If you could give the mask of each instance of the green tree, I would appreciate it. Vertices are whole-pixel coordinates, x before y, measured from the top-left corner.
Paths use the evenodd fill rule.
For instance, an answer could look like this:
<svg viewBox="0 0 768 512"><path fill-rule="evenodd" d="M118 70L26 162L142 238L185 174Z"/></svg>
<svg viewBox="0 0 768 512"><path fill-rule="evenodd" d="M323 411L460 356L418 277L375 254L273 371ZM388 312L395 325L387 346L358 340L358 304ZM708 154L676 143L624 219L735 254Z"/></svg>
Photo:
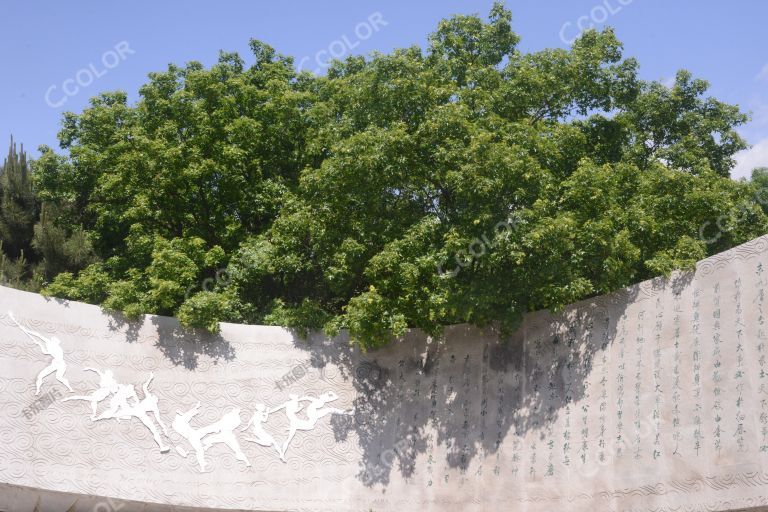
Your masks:
<svg viewBox="0 0 768 512"><path fill-rule="evenodd" d="M125 93L107 93L91 100L91 106L79 115L66 113L59 141L70 154L67 159L44 147L35 171L41 197L64 212L70 231L83 227L101 261L87 270L87 287L68 273L57 279L47 292L103 303L108 307L136 314L143 312L175 314L182 303L200 290L200 283L213 277L247 235L263 232L276 217L287 194L295 188L301 170L317 158L307 149L316 122L307 114L315 97L311 90L312 80L296 75L292 60L276 54L271 47L254 40L251 44L256 62L248 69L237 54L222 53L218 64L208 71L195 61L182 68L171 65L165 73L151 73L149 82L140 89L141 99L135 107L128 106Z"/></svg>
<svg viewBox="0 0 768 512"><path fill-rule="evenodd" d="M8 154L0 170L0 238L3 242L3 250L10 258L18 258L30 253L34 224L37 220L38 206L32 187L32 183L26 153L22 145L19 151L12 137Z"/></svg>
<svg viewBox="0 0 768 512"><path fill-rule="evenodd" d="M88 236L79 225L67 226L60 223L62 209L41 201L34 186L32 168L35 163L28 160L22 145L19 151L11 138L9 154L0 170L0 272L3 282L15 287L37 291L44 282L65 271L77 272L95 260Z"/></svg>
<svg viewBox="0 0 768 512"><path fill-rule="evenodd" d="M23 145L19 150L11 137L8 154L0 168L0 278L2 282L13 286L22 287L30 277L30 268L28 258L32 253L32 241L34 233L34 227L38 214L38 205L32 186L29 167Z"/></svg>
<svg viewBox="0 0 768 512"><path fill-rule="evenodd" d="M745 146L735 129L747 119L737 108L705 96L708 84L681 70L673 88L637 79L638 62L622 57L622 47L611 30L585 32L570 48L521 53L508 10L496 3L487 22L476 16L457 16L440 23L425 49L413 47L333 62L326 76L295 72L292 60L253 40L254 64L247 68L239 55L224 53L210 70L195 62L151 75L136 106L127 105L125 93L102 93L82 114L66 114L60 137L66 158L45 147L34 171L41 199L61 210L60 224L92 241L99 260L82 271L61 273L46 292L94 302L135 315L146 312L178 315L185 325L216 329L219 320L273 323L301 329L324 327L331 333L345 327L363 347L377 347L412 326L436 335L449 323L498 324L507 332L515 328L526 311L560 306L678 268L766 232L766 214L754 207L743 220L731 222L715 243L706 243L700 231L749 197L755 185L728 179L734 153Z"/></svg>

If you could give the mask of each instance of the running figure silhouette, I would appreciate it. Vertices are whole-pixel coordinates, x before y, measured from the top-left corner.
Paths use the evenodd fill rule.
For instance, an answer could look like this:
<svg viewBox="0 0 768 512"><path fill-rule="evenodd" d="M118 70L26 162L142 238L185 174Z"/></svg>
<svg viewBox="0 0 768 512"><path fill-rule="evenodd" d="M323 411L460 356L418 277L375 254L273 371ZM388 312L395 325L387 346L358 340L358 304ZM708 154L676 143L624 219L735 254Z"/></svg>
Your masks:
<svg viewBox="0 0 768 512"><path fill-rule="evenodd" d="M286 461L281 445L276 441L272 435L265 431L263 425L268 419L271 411L267 410L264 404L259 403L255 406L256 410L248 424L242 431L247 431L252 425L253 438L250 437L244 438L248 441L253 442L266 447L272 446L276 449L282 461Z"/></svg>
<svg viewBox="0 0 768 512"><path fill-rule="evenodd" d="M347 411L331 407L324 407L328 403L338 399L338 395L331 391L328 391L321 394L319 398L315 398L308 396L299 398L296 394L289 394L289 400L283 404L271 410L270 413L284 408L290 423L288 429L289 434L282 447L281 453L281 457L285 462L285 454L291 441L294 437L297 431L301 430L305 431L314 429L318 421L323 417L329 414L341 414L345 415L354 414L350 411ZM306 409L307 419L300 418L296 415L303 409L302 401L306 401L310 402Z"/></svg>

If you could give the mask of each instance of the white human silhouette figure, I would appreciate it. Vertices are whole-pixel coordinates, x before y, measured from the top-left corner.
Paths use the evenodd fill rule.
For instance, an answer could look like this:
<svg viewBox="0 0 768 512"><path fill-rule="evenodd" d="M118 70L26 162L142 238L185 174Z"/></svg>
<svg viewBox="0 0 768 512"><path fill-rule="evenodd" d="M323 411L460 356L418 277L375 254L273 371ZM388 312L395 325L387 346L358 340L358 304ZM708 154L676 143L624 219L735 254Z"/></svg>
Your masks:
<svg viewBox="0 0 768 512"><path fill-rule="evenodd" d="M325 404L337 400L338 396L333 391L329 391L321 394L319 398L315 398L307 396L300 398L294 394L290 394L287 402L270 411L271 413L284 408L290 423L288 429L289 433L287 438L282 447L282 455L284 456L290 443L298 430L313 430L320 418L330 414L352 414L352 412L330 407L325 407ZM306 409L307 419L298 418L297 414L303 407L300 402L308 400L309 404Z"/></svg>
<svg viewBox="0 0 768 512"><path fill-rule="evenodd" d="M120 403L119 408L112 417L118 419L129 419L134 416L141 421L151 432L155 441L158 445L162 454L170 451L170 448L164 444L160 435L154 423L147 413L152 413L156 422L159 424L166 436L168 436L168 430L161 418L158 406L159 399L148 390L154 376L151 372L149 379L142 386L144 397L141 401L134 405L127 404L127 400Z"/></svg>
<svg viewBox="0 0 768 512"><path fill-rule="evenodd" d="M117 383L117 389L112 395L107 409L101 415L97 416L96 421L106 419L113 419L122 420L121 416L116 413L122 408L128 408L139 404L139 400L133 384L125 384ZM132 400L132 404L128 402Z"/></svg>
<svg viewBox="0 0 768 512"><path fill-rule="evenodd" d="M108 369L103 372L93 368L84 368L85 371L91 371L96 373L100 376L99 388L89 395L84 395L67 397L62 401L81 400L90 402L92 409L91 420L96 421L98 404L104 400L110 395L117 392L119 386L115 379L112 371Z"/></svg>
<svg viewBox="0 0 768 512"><path fill-rule="evenodd" d="M252 466L242 451L233 431L241 424L240 409L236 408L223 416L220 420L205 427L194 429L189 422L200 412L200 401L195 406L184 414L177 411L172 426L174 430L187 440L195 452L201 473L206 471L205 452L215 443L225 443L235 454L237 459L245 462L246 466ZM185 450L176 448L181 455L185 457Z"/></svg>
<svg viewBox="0 0 768 512"><path fill-rule="evenodd" d="M275 440L273 436L264 430L263 425L269 418L270 411L266 409L265 405L260 403L255 405L256 411L243 431L247 431L252 425L253 438L247 437L245 439L265 447L273 446L277 451L281 459L285 462L285 458L280 444Z"/></svg>
<svg viewBox="0 0 768 512"><path fill-rule="evenodd" d="M212 434L204 439L203 449L208 450L213 444L222 443L228 446L235 454L237 459L243 462L249 467L251 466L250 462L242 451L235 435L234 430L241 424L240 409L236 408L226 414L217 422L208 427L208 431L216 427Z"/></svg>
<svg viewBox="0 0 768 512"><path fill-rule="evenodd" d="M172 423L172 427L176 432L187 440L195 452L201 473L206 471L206 464L204 455L205 451L202 444L202 438L209 433L202 429L195 429L190 424L191 419L195 417L199 412L201 404L197 402L196 406L185 413L181 413L176 410L176 415Z"/></svg>
<svg viewBox="0 0 768 512"><path fill-rule="evenodd" d="M55 337L47 338L36 332L25 328L16 319L10 311L8 313L11 319L28 337L40 347L43 354L53 357L51 363L38 374L36 381L36 391L35 396L39 395L43 380L47 376L55 372L56 379L67 387L70 392L74 392L65 376L66 368L66 364L63 351L61 347L61 341Z"/></svg>

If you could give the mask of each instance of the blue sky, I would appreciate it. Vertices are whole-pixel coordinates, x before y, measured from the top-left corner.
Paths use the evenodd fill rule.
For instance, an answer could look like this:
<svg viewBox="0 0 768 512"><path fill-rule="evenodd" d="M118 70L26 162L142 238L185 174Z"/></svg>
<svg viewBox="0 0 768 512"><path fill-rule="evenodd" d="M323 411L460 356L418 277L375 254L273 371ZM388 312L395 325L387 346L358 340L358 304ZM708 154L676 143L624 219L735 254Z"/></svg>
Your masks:
<svg viewBox="0 0 768 512"><path fill-rule="evenodd" d="M197 60L209 65L215 62L219 50L238 51L249 62L248 40L255 37L274 46L281 53L294 56L308 70L321 70L329 55L363 54L423 43L440 19L455 13L488 13L492 0L399 1L232 1L206 2L187 0L116 2L91 1L67 2L10 0L3 2L3 23L0 32L0 59L6 72L0 83L0 148L11 134L31 150L42 144L58 147L56 137L63 111L79 112L87 104L88 98L102 91L123 89L133 101L148 72L164 69L169 64ZM514 30L522 37L521 48L528 51L563 46L578 33L578 26L613 26L625 46L625 55L639 58L642 78L668 80L683 67L710 81L712 95L752 112L753 121L741 131L753 148L741 154L734 176L745 176L754 165L768 165L768 45L765 34L768 5L764 0L729 2L706 0L672 2L660 0L554 0L539 2L506 1L512 11Z"/></svg>

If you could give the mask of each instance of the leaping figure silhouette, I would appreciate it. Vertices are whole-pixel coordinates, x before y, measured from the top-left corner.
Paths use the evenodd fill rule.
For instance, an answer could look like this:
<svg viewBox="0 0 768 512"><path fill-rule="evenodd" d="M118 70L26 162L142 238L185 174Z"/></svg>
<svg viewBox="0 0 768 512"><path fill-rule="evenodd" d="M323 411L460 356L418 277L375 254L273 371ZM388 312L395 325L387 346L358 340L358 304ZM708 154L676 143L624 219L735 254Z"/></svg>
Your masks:
<svg viewBox="0 0 768 512"><path fill-rule="evenodd" d="M21 325L15 318L10 310L8 313L11 319L29 338L39 346L43 354L53 357L51 363L38 374L36 381L36 391L35 396L39 395L42 384L44 378L53 373L55 373L57 380L66 386L69 391L74 392L65 376L66 368L66 364L63 351L61 347L61 341L55 337L47 338L36 332L28 329Z"/></svg>

